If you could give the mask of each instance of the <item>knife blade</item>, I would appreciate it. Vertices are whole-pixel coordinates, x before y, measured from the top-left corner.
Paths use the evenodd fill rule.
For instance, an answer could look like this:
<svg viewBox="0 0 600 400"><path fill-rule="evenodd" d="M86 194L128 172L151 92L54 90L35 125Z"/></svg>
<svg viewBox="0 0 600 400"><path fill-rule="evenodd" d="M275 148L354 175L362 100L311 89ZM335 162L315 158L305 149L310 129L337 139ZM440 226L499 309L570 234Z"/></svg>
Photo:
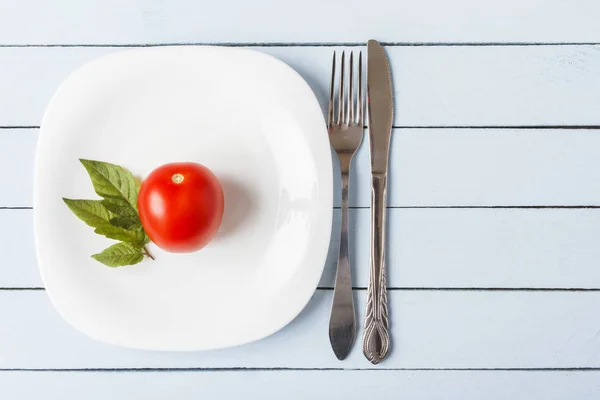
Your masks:
<svg viewBox="0 0 600 400"><path fill-rule="evenodd" d="M393 101L391 76L388 59L382 46L376 40L369 40L367 47L368 54L367 69L368 122L369 126L371 162L372 174L386 174L388 165L389 148L393 119Z"/></svg>
<svg viewBox="0 0 600 400"><path fill-rule="evenodd" d="M367 46L367 100L372 183L371 214L371 239L370 274L368 286L363 338L363 352L365 356L371 363L376 364L380 362L387 356L390 345L390 338L388 327L387 296L385 262L385 232L388 159L393 117L393 101L391 76L388 59L382 46L376 40L369 40Z"/></svg>

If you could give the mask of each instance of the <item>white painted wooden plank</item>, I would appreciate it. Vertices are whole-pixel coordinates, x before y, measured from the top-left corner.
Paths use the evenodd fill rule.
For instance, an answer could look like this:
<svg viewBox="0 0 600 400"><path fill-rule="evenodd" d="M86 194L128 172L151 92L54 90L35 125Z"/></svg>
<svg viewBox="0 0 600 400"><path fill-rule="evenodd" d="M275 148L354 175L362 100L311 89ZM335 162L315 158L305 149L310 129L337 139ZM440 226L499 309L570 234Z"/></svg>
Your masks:
<svg viewBox="0 0 600 400"><path fill-rule="evenodd" d="M44 111L52 96L62 82L76 69L80 67L85 63L103 55L124 49L104 48L0 48L0 126L40 126Z"/></svg>
<svg viewBox="0 0 600 400"><path fill-rule="evenodd" d="M597 150L600 145L600 136L596 130L528 130L422 129L394 129L390 153L388 184L388 204L392 206L423 206L554 205L581 205L600 204L600 158ZM370 191L371 183L368 144L365 140L353 163L355 181L351 181L351 204L365 207L370 205Z"/></svg>
<svg viewBox="0 0 600 400"><path fill-rule="evenodd" d="M527 41L565 42L574 41L598 41L597 18L600 9L594 0L581 0L576 2L528 0L512 0L489 2L473 0L457 0L450 3L443 0L412 1L373 0L366 5L359 0L346 1L340 0L292 2L257 0L250 2L231 0L210 3L181 0L165 2L154 0L97 0L82 2L75 0L62 1L58 4L41 0L7 0L0 5L0 44L131 43L179 42L300 42L363 41L372 37L387 41L430 42Z"/></svg>
<svg viewBox="0 0 600 400"><path fill-rule="evenodd" d="M0 129L0 207L13 206L31 206L33 203L33 186L35 159L35 153L38 135L38 129Z"/></svg>
<svg viewBox="0 0 600 400"><path fill-rule="evenodd" d="M595 205L600 204L600 158L597 150L600 146L600 135L597 130L443 129L395 129L391 146L388 200L390 206L480 206ZM0 206L32 206L32 172L37 134L34 130L4 129L0 131L0 174L3 184L0 194ZM354 161L351 182L350 205L368 207L370 203L370 166L367 141L364 142ZM334 162L335 190L335 205L340 206L340 189L338 164Z"/></svg>
<svg viewBox="0 0 600 400"><path fill-rule="evenodd" d="M388 283L389 287L466 288L600 288L600 247L597 242L600 235L600 210L561 209L388 209L387 248ZM366 287L368 283L370 228L370 209L353 209L351 213L350 225L351 259L355 286ZM339 242L340 214L336 209L331 247L320 286L333 287Z"/></svg>
<svg viewBox="0 0 600 400"><path fill-rule="evenodd" d="M388 293L391 322L392 352L381 367L394 368L543 368L600 367L600 321L597 317L600 300L600 292L555 292L393 291ZM168 368L181 367L204 368L266 368L279 367L302 368L371 368L357 344L345 362L340 363L331 352L327 330L332 291L318 291L299 317L277 334L249 345L209 352L154 352L125 349L93 341L69 326L52 308L44 291L0 291L0 369L15 368L51 369L76 368ZM356 292L359 322L363 317L365 291Z"/></svg>
<svg viewBox="0 0 600 400"><path fill-rule="evenodd" d="M31 287L41 287L43 284L39 273L34 240L33 219L33 212L30 210L0 210L0 252L3 256L3 260L0 264L0 288Z"/></svg>
<svg viewBox="0 0 600 400"><path fill-rule="evenodd" d="M477 46L387 47L394 77L396 109L396 126L434 126L579 125L600 125L600 46L582 45L578 46ZM59 85L72 71L86 62L108 53L129 50L121 48L0 48L0 126L39 126L44 108ZM305 78L316 94L325 110L333 47L259 47L255 49L274 55L289 64Z"/></svg>
<svg viewBox="0 0 600 400"><path fill-rule="evenodd" d="M394 399L446 400L450 399L473 400L529 400L533 399L556 400L590 400L600 391L600 373L587 371L565 372L559 371L382 371L240 371L132 372L24 372L20 371L0 372L0 385L3 395L10 399L76 400L135 399L156 400L170 398L181 400L204 398L209 399L304 400L308 398L315 400L372 398L381 400Z"/></svg>
<svg viewBox="0 0 600 400"><path fill-rule="evenodd" d="M600 235L600 210L560 209L520 210L502 209L389 209L387 264L389 268L388 283L389 287L461 288L600 288L600 247L597 242ZM33 236L32 210L0 210L0 245L3 261L0 267L0 287L43 287L38 271ZM354 287L367 287L369 259L369 209L351 209L350 237ZM339 236L340 212L336 210L334 216L334 230L330 249L320 287L333 287Z"/></svg>

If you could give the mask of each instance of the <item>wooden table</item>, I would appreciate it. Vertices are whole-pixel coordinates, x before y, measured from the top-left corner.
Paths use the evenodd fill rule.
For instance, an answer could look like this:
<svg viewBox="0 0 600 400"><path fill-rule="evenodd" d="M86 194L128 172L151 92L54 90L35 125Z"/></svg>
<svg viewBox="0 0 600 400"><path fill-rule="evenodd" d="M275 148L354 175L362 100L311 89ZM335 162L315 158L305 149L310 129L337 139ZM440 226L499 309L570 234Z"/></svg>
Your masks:
<svg viewBox="0 0 600 400"><path fill-rule="evenodd" d="M0 2L0 354L0 397L4 399L335 399L591 399L600 396L600 72L600 3L594 0L415 1L391 0L218 1L95 0L87 1L4 0ZM371 37L386 43L395 80L396 116L390 164L388 258L393 350L386 362L374 367L365 360L357 344L347 361L339 362L330 350L327 328L336 256L331 251L320 286L302 314L283 330L259 342L218 352L162 353L123 349L93 341L70 327L52 308L37 270L32 223L32 176L38 128L45 106L61 81L80 65L103 55L133 47L153 45L214 44L249 47L274 55L292 66L306 79L325 108L332 50L361 47ZM355 162L351 199L351 236L357 305L362 319L369 254L369 168L367 146L363 145Z"/></svg>

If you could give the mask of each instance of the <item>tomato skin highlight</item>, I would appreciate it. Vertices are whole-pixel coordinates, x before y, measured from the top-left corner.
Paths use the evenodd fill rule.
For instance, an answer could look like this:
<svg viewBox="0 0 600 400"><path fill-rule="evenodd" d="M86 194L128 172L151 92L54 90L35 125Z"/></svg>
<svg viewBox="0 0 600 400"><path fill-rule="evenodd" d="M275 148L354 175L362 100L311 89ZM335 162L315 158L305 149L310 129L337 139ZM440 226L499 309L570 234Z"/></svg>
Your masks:
<svg viewBox="0 0 600 400"><path fill-rule="evenodd" d="M164 250L173 253L184 253L197 251L207 245L217 232L222 219L224 208L224 197L222 187L216 176L206 167L200 164L191 162L165 164L152 171L142 183L138 198L138 210L143 227L152 242Z"/></svg>

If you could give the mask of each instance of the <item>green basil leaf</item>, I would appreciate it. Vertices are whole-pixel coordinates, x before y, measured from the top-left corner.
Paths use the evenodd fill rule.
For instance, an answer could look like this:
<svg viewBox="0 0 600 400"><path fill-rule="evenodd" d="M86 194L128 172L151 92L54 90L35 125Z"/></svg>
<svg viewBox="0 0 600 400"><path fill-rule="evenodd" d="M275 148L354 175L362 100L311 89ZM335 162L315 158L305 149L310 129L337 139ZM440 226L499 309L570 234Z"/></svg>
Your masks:
<svg viewBox="0 0 600 400"><path fill-rule="evenodd" d="M64 202L74 214L88 225L95 228L95 233L121 242L111 246L100 253L91 257L108 266L115 267L135 264L141 261L145 254L152 258L143 247L150 241L141 224L137 208L137 202L141 181L124 168L113 164L97 161L80 159L91 179L96 193L101 196L103 200L76 200L63 198Z"/></svg>
<svg viewBox="0 0 600 400"><path fill-rule="evenodd" d="M136 210L132 208L131 204L126 200L122 198L106 198L101 201L103 206L108 210L117 216L128 217L138 216Z"/></svg>
<svg viewBox="0 0 600 400"><path fill-rule="evenodd" d="M110 226L110 220L113 216L102 204L100 200L93 200L71 199L63 198L64 202L75 215L89 226L96 228Z"/></svg>
<svg viewBox="0 0 600 400"><path fill-rule="evenodd" d="M145 236L144 232L140 231L133 231L113 226L109 222L108 226L96 228L94 232L97 234L102 235L110 239L118 240L120 241L129 243L137 247L144 247L142 246L148 242L145 242Z"/></svg>
<svg viewBox="0 0 600 400"><path fill-rule="evenodd" d="M143 234L143 241L144 245L150 243L151 241L150 239L143 229L141 229L141 231Z"/></svg>
<svg viewBox="0 0 600 400"><path fill-rule="evenodd" d="M106 199L113 199L111 198L123 199L137 214L137 199L139 190L139 186L131 172L124 168L113 164L98 161L79 159L86 169L92 181L92 183L97 194Z"/></svg>
<svg viewBox="0 0 600 400"><path fill-rule="evenodd" d="M128 243L118 243L109 247L100 253L92 255L91 257L100 262L110 267L117 267L137 264L143 260L144 256L140 248L135 247Z"/></svg>
<svg viewBox="0 0 600 400"><path fill-rule="evenodd" d="M122 228L128 230L139 230L142 226L140 220L136 215L131 217L117 217L110 219L111 225Z"/></svg>
<svg viewBox="0 0 600 400"><path fill-rule="evenodd" d="M133 230L128 230L121 227L115 226L111 223L111 219L115 219L114 215L107 210L99 200L76 200L63 198L63 200L72 212L81 220L89 226L95 228L95 233L99 234L111 239L128 242L136 246L143 247L143 245L148 243L146 234L142 229Z"/></svg>

